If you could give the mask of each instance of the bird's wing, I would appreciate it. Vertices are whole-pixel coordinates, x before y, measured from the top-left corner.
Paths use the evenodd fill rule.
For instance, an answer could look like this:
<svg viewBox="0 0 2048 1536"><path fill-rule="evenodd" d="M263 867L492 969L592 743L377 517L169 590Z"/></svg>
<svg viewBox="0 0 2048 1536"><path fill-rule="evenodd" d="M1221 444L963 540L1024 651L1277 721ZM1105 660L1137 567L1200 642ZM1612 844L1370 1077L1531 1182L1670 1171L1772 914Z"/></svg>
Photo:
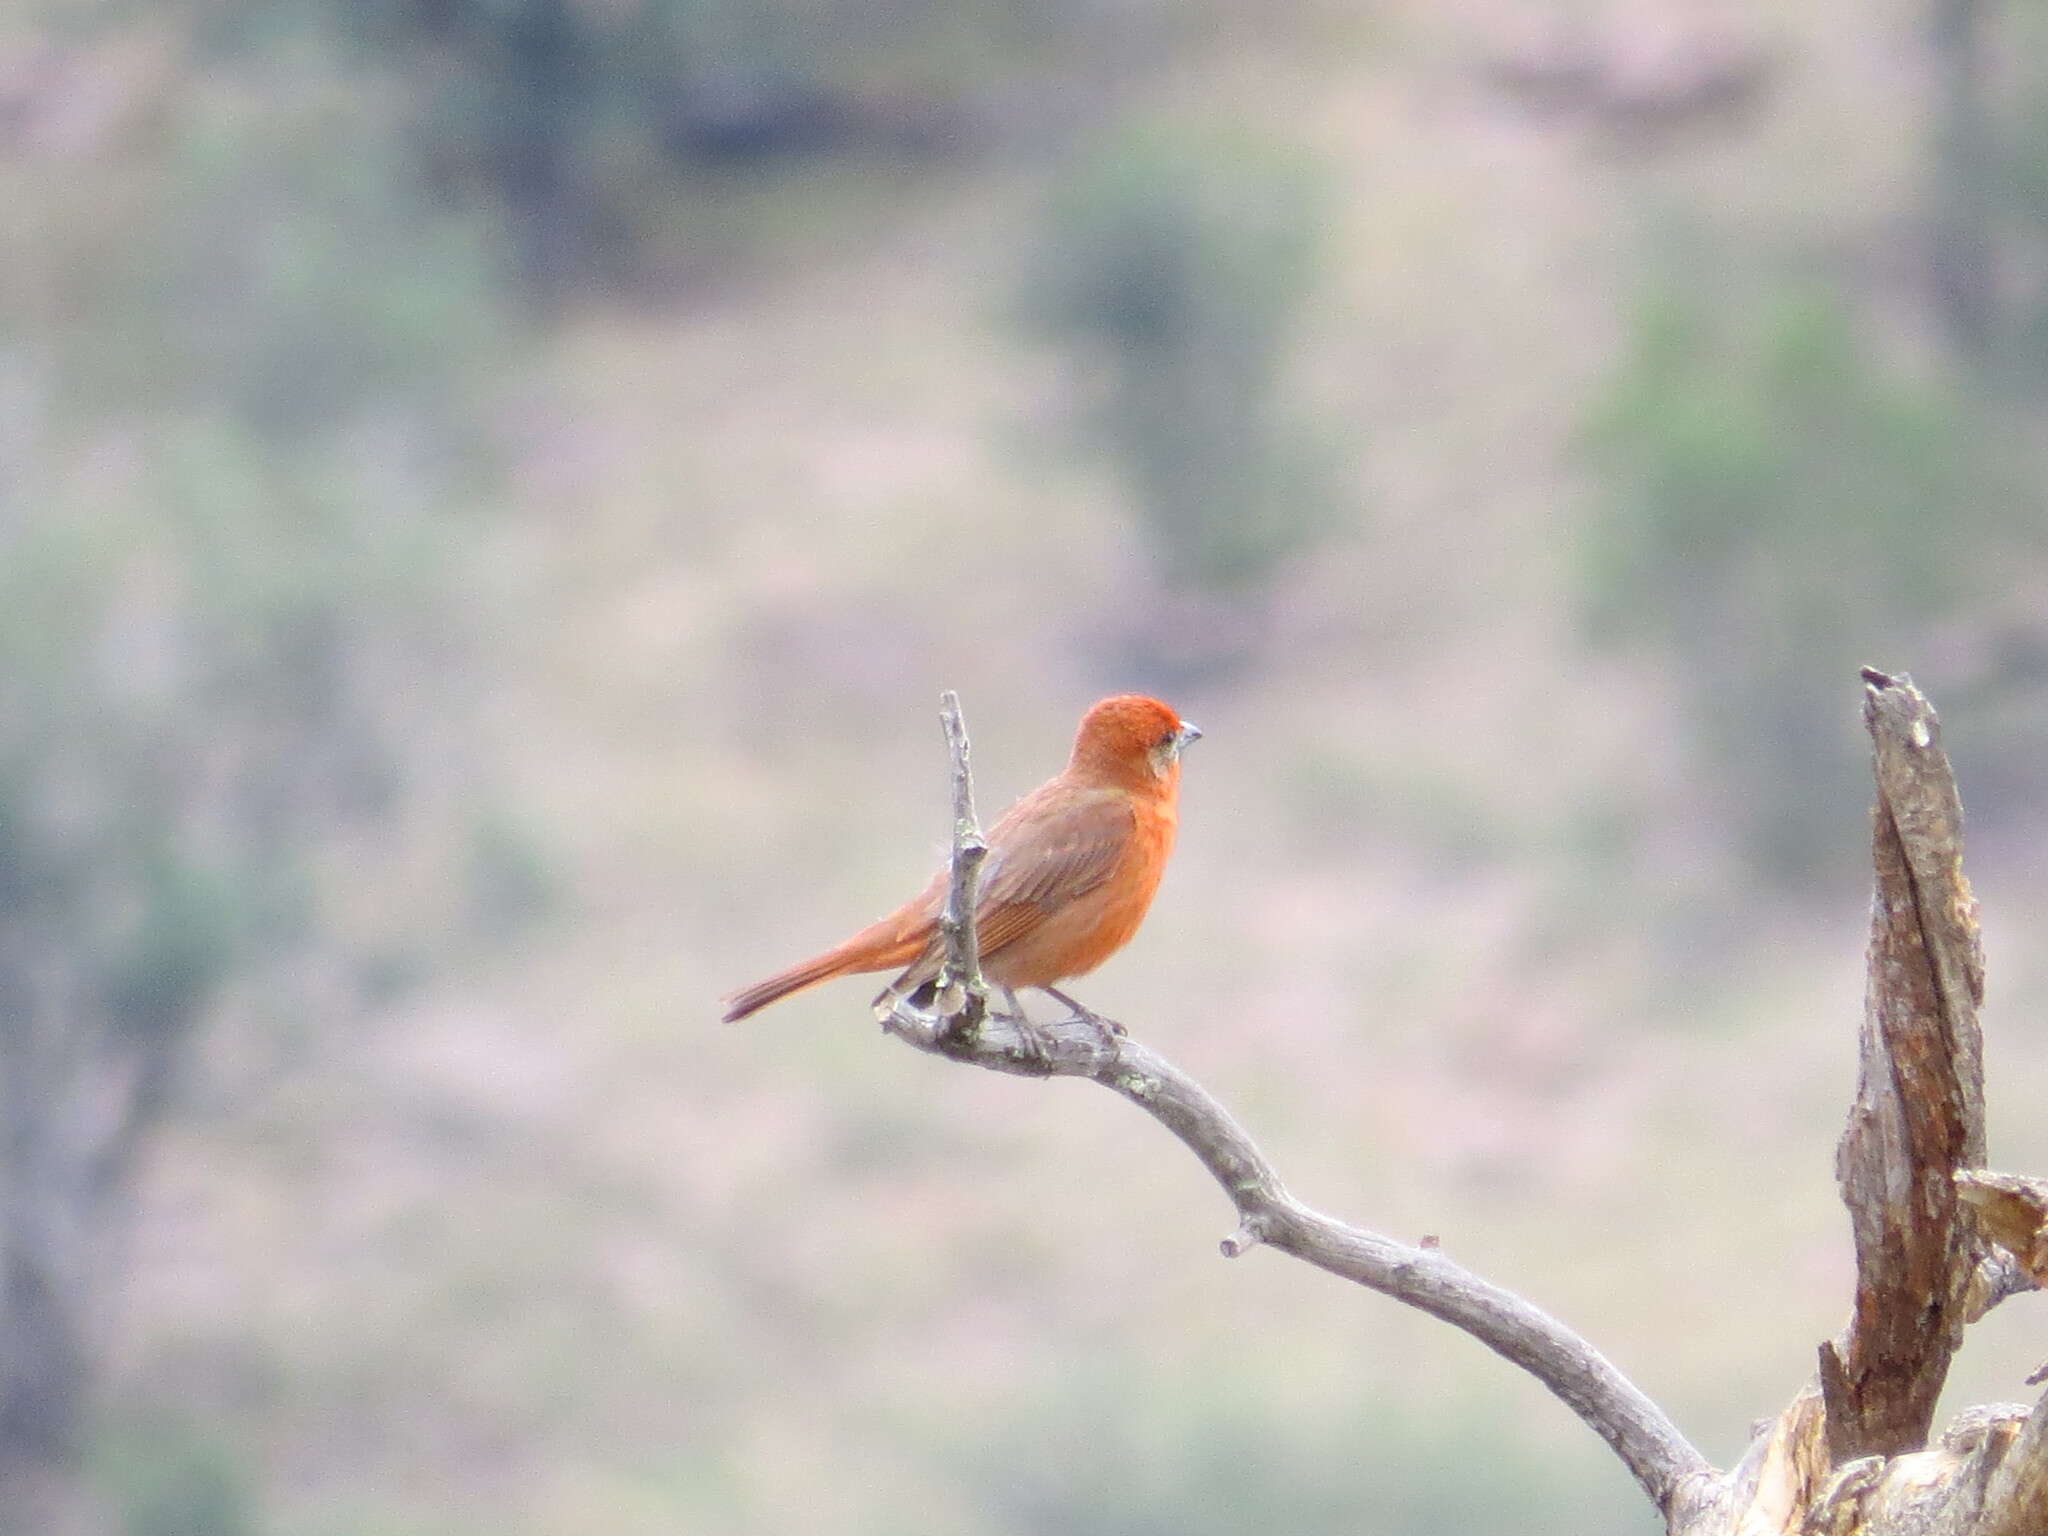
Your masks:
<svg viewBox="0 0 2048 1536"><path fill-rule="evenodd" d="M984 867L977 912L979 948L988 956L1033 930L1048 914L1101 885L1110 877L1129 845L1136 821L1129 797L1119 791L1028 798L1004 817L990 834L991 853Z"/></svg>

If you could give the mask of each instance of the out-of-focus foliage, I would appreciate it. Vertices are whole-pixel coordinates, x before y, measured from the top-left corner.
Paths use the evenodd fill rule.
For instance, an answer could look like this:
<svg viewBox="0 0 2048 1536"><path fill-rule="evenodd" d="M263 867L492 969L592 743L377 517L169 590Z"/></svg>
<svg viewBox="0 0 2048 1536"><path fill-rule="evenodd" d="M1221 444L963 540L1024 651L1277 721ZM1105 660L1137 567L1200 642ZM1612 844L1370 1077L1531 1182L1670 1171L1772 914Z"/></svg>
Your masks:
<svg viewBox="0 0 2048 1536"><path fill-rule="evenodd" d="M120 1536L251 1536L259 1529L248 1478L230 1448L219 1440L180 1424L158 1424L109 1436L94 1468L96 1480L108 1488L120 1522Z"/></svg>
<svg viewBox="0 0 2048 1536"><path fill-rule="evenodd" d="M1134 1378L1071 1384L1070 1395L1034 1405L1022 1425L978 1430L961 1454L977 1467L978 1502L996 1514L995 1528L1009 1536L1228 1536L1256 1529L1338 1533L1363 1527L1377 1536L1448 1536L1448 1532L1530 1536L1610 1536L1649 1531L1657 1524L1620 1474L1594 1485L1494 1409L1444 1402L1411 1415L1367 1411L1292 1438L1274 1432L1281 1415L1242 1401L1212 1380L1194 1382L1141 1372Z"/></svg>
<svg viewBox="0 0 2048 1536"><path fill-rule="evenodd" d="M789 186L791 208L762 208L757 190L786 170L821 160L879 168L928 162L983 143L1047 109L1017 87L1034 79L1051 102L1113 42L1127 52L1163 29L1136 12L1064 1L1019 7L982 0L913 0L874 8L804 0L637 0L617 6L561 0L365 0L362 4L238 2L217 16L208 35L227 51L277 42L344 49L385 91L389 111L442 197L500 221L519 275L540 295L662 271L686 277L730 262L782 219L814 216L833 201L814 182Z"/></svg>
<svg viewBox="0 0 2048 1536"><path fill-rule="evenodd" d="M158 913L165 931L136 941L199 992L204 962L249 921L223 916L221 906L277 909L311 847L303 820L380 814L402 790L399 739L420 698L392 685L430 670L456 516L474 496L489 455L473 412L479 371L509 354L476 231L432 209L378 111L326 63L292 48L220 74L180 74L189 35L116 33L75 43L76 90L126 88L137 97L97 140L6 160L11 285L0 309L0 426L11 450L0 463L0 644L8 818L29 869L129 870L134 900L53 878L40 885L46 899L83 903L124 924ZM84 938L100 925L72 908L56 926ZM140 73L115 66L139 48L158 62Z"/></svg>
<svg viewBox="0 0 2048 1536"><path fill-rule="evenodd" d="M1862 755L1841 698L1857 664L1915 653L1937 623L1981 596L1999 553L2037 535L2042 503L2021 478L2015 446L1947 379L1909 377L1872 353L1839 297L1807 286L1767 286L1760 292L1721 292L1698 282L1661 288L1639 310L1633 343L1596 411L1593 446L1607 491L1581 543L1585 591L1596 632L1665 645L1681 666L1681 689L1709 752L1731 778L1731 803L1759 862L1782 879L1812 874L1826 850L1853 851L1861 842L1843 810L1858 803Z"/></svg>
<svg viewBox="0 0 2048 1536"><path fill-rule="evenodd" d="M1254 590L1326 523L1328 507L1315 454L1284 408L1281 374L1315 272L1324 201L1322 176L1306 154L1246 136L1155 124L1124 128L1070 171L1054 192L1025 282L1023 312L1033 326L1072 345L1107 374L1091 425L1114 458L1164 573L1175 584L1218 591Z"/></svg>
<svg viewBox="0 0 2048 1536"><path fill-rule="evenodd" d="M474 233L435 211L398 153L378 109L320 57L289 48L197 70L198 28L109 14L112 25L57 33L0 168L10 282L0 294L0 857L0 1061L10 1131L0 1196L9 1283L0 1299L11 1344L0 1389L0 1454L76 1451L134 1171L151 1137L176 1108L195 1037L233 978L256 979L279 1017L353 1003L361 946L393 941L324 921L324 901L374 829L398 825L460 730L443 696L457 522L482 480L487 455L470 406L479 369L503 356L499 312ZM146 1529L177 1529L175 1513L149 1516Z"/></svg>
<svg viewBox="0 0 2048 1536"><path fill-rule="evenodd" d="M1928 9L1934 95L1930 120L1926 231L1928 274L1937 314L1958 358L1988 384L2036 397L2048 384L2048 67L2044 67L2048 16L2034 6L1997 7L1937 0Z"/></svg>
<svg viewBox="0 0 2048 1536"><path fill-rule="evenodd" d="M127 461L54 464L35 487L34 519L7 531L0 573L0 675L6 679L0 758L16 922L35 922L50 952L75 952L102 978L86 989L123 1030L191 1018L239 939L296 928L307 864L328 821L379 816L403 790L396 732L425 696L391 696L391 681L426 663L433 630L416 607L430 582L431 542L419 528L371 526L308 465L279 462L260 440L218 421L139 429L98 451Z"/></svg>
<svg viewBox="0 0 2048 1536"><path fill-rule="evenodd" d="M323 474L405 475L428 460L444 473L465 409L465 383L494 358L502 324L481 228L439 212L386 118L386 103L320 55L297 48L200 67L192 34L166 28L78 41L61 57L44 111L61 125L68 95L113 94L107 122L79 143L55 143L0 162L10 204L22 213L1 236L13 278L1 313L15 397L43 431L70 432L86 422L146 416L227 419L264 442L321 449Z"/></svg>
<svg viewBox="0 0 2048 1536"><path fill-rule="evenodd" d="M1987 361L1992 380L2013 386L2036 402L2048 388L2048 13L2037 7L2011 7L1996 17L2000 76L2008 82L2004 100L1978 139L1965 136L1938 171L1937 191L1953 197L1975 195L1974 208L1983 222L1989 287ZM1980 166L1962 162L1970 153L1983 158Z"/></svg>

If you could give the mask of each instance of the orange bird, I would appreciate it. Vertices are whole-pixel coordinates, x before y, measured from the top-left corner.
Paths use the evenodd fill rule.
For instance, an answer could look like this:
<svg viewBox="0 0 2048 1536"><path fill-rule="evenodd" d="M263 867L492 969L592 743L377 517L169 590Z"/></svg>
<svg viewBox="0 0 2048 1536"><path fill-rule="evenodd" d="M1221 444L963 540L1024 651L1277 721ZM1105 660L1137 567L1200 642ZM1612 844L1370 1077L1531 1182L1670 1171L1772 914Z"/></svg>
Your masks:
<svg viewBox="0 0 2048 1536"><path fill-rule="evenodd" d="M1140 694L1101 699L1082 718L1066 768L1008 809L990 833L977 902L977 933L984 976L1014 1001L1017 988L1038 987L1085 1014L1053 984L1093 970L1133 937L1152 900L1176 834L1180 753L1202 733L1164 703ZM724 1018L730 1022L821 981L849 974L904 968L881 996L910 993L936 979L944 952L937 921L946 897L951 871L943 867L918 896L831 949L728 997Z"/></svg>

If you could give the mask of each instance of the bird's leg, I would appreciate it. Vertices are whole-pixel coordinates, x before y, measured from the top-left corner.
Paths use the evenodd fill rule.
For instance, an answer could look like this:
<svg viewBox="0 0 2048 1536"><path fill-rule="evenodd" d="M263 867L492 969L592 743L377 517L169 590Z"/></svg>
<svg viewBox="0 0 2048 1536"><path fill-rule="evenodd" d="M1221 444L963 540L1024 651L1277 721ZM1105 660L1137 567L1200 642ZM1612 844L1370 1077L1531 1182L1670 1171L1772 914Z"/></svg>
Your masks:
<svg viewBox="0 0 2048 1536"><path fill-rule="evenodd" d="M1125 1028L1115 1021L1099 1016L1066 994L1049 985L1039 988L1068 1008L1076 1020L1088 1023L1109 1036L1122 1037L1126 1034Z"/></svg>
<svg viewBox="0 0 2048 1536"><path fill-rule="evenodd" d="M1006 1001L1010 1011L1002 1016L1014 1029L1018 1038L1020 1054L1041 1065L1049 1063L1050 1055L1044 1034L1029 1017L1014 989L1006 985L996 984Z"/></svg>

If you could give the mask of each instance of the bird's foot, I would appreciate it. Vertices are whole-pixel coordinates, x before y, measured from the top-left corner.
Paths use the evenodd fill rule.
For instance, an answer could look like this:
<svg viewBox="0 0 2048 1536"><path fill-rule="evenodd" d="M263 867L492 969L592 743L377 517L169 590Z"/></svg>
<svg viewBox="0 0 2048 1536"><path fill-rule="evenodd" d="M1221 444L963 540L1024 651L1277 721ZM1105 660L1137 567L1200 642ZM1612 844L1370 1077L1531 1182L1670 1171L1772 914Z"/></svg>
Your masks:
<svg viewBox="0 0 2048 1536"><path fill-rule="evenodd" d="M1046 1033L1020 1011L1006 1020L1014 1029L1016 1036L1016 1056L1021 1063L1049 1073L1053 1061L1050 1040Z"/></svg>
<svg viewBox="0 0 2048 1536"><path fill-rule="evenodd" d="M991 1016L1013 1030L1017 1038L1016 1055L1021 1062L1041 1067L1049 1065L1050 1053L1046 1037L1030 1019L1014 990L1008 987L998 987L1008 1006L1006 1011L991 1010Z"/></svg>
<svg viewBox="0 0 2048 1536"><path fill-rule="evenodd" d="M1128 1033L1120 1023L1097 1014L1066 994L1052 987L1048 986L1040 988L1070 1010L1071 1021L1088 1024L1107 1037L1122 1038Z"/></svg>
<svg viewBox="0 0 2048 1536"><path fill-rule="evenodd" d="M1021 1063L1041 1069L1049 1069L1051 1058L1047 1037L1030 1019L1014 991L1007 987L998 987L1008 1006L1006 1010L990 1007L987 1017L1011 1030L1016 1036L1015 1057Z"/></svg>

